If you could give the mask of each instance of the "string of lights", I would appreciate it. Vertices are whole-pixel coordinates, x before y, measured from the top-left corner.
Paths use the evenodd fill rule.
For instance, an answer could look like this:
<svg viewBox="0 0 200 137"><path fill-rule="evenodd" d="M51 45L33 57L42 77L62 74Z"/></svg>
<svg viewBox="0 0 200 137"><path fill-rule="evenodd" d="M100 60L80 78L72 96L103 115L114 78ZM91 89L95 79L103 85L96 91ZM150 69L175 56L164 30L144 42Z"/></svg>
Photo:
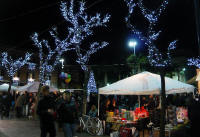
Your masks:
<svg viewBox="0 0 200 137"><path fill-rule="evenodd" d="M126 3L129 10L128 16L125 18L127 25L131 30L134 34L136 34L143 42L144 40L146 47L147 45L148 53L148 59L151 66L160 67L166 67L170 65L171 63L171 51L175 49L175 46L177 42L177 40L171 41L168 47L166 55L167 55L165 59L165 57L164 54L160 52L158 48L155 46L154 41L156 41L162 31L160 31L156 32L154 28L155 27L157 23L159 18L164 10L165 10L167 5L168 5L168 0L164 0L160 6L155 10L151 10L146 8L143 4L143 0L139 0L138 3L134 3L134 1L132 0L125 0ZM134 9L137 5L141 11L141 12L145 18L149 23L149 25L147 31L146 36L141 32L137 30L135 26L131 24L130 18L133 13ZM130 9L131 8L133 9Z"/></svg>
<svg viewBox="0 0 200 137"><path fill-rule="evenodd" d="M71 24L71 27L68 28L69 34L73 36L70 38L70 42L74 47L77 57L76 61L81 67L84 72L88 72L88 69L87 64L89 61L90 56L95 53L100 49L105 48L108 44L108 43L104 41L100 43L98 42L94 42L92 43L87 51L83 50L81 46L83 41L89 36L93 35L93 29L97 27L106 27L106 23L108 23L110 18L109 14L104 15L106 16L101 16L101 14L97 12L95 16L89 16L86 12L85 2L81 1L79 4L79 8L77 12L74 9L74 0L69 1L71 2L61 2L60 8L62 15L67 22ZM97 87L95 86L94 88L94 77L92 72L90 72L90 78L87 87L87 89L89 93Z"/></svg>
<svg viewBox="0 0 200 137"><path fill-rule="evenodd" d="M200 57L196 57L198 58L192 58L188 59L188 65L191 66L197 66L195 67L200 68Z"/></svg>
<svg viewBox="0 0 200 137"><path fill-rule="evenodd" d="M89 79L87 87L88 94L91 94L89 93L93 92L97 93L97 89L95 80L93 71L90 71Z"/></svg>
<svg viewBox="0 0 200 137"><path fill-rule="evenodd" d="M32 70L35 68L35 64L33 63L31 63L29 62L32 54L28 53L25 54L25 58L24 59L21 57L15 60L13 60L13 59L10 55L9 57L7 52L3 52L1 55L1 66L4 67L7 72L8 76L11 78L15 77L14 76L20 68L22 68L25 64L26 66L26 64L30 66L28 68Z"/></svg>
<svg viewBox="0 0 200 137"><path fill-rule="evenodd" d="M56 36L52 30L50 33L53 38L54 38L56 47L54 48L56 49L52 50L50 45L49 45L47 40L43 40L39 41L38 36L38 34L36 33L31 37L33 41L35 46L39 49L39 55L40 61L39 72L39 79L41 83L41 84L45 84L50 78L51 74L54 70L57 64L58 64L62 54L64 54L62 53L71 49L68 49L69 44L65 43L63 44L61 40L57 37ZM48 52L48 54L46 57L43 51L45 48ZM56 31L55 29L54 31Z"/></svg>

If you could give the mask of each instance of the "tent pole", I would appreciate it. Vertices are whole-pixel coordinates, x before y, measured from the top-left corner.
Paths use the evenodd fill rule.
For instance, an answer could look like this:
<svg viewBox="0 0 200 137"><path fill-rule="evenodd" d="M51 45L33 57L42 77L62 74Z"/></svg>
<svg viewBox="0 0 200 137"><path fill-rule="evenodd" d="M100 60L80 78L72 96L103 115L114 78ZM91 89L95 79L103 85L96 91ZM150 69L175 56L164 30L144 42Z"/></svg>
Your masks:
<svg viewBox="0 0 200 137"><path fill-rule="evenodd" d="M99 117L99 113L100 103L100 94L98 94L98 115Z"/></svg>
<svg viewBox="0 0 200 137"><path fill-rule="evenodd" d="M140 103L141 105L140 99L140 95L138 95L138 97L139 107L140 109Z"/></svg>

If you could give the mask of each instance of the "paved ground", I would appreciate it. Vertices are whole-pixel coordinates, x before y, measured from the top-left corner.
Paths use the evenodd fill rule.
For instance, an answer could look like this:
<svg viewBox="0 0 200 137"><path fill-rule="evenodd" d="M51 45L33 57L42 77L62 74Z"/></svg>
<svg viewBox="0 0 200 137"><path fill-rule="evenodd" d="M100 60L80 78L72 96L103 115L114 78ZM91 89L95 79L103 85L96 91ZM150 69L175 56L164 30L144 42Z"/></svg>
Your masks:
<svg viewBox="0 0 200 137"><path fill-rule="evenodd" d="M0 120L0 137L40 137L39 121L27 120L22 120L14 119L12 120ZM77 134L78 137L89 137L91 136L86 133ZM57 132L57 137L64 137L63 132ZM97 136L100 137L106 137L104 136ZM96 136L92 136L90 137L94 137Z"/></svg>

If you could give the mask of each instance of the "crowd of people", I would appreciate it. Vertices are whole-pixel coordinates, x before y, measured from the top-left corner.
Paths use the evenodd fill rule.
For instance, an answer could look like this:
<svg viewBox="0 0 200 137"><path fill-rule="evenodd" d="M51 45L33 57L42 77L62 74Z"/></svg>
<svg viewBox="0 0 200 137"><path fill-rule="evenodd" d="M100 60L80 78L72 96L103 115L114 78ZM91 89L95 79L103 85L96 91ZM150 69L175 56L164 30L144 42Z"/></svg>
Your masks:
<svg viewBox="0 0 200 137"><path fill-rule="evenodd" d="M41 137L46 137L48 132L50 135L50 137L54 137L56 136L56 132L55 121L56 123L57 121L59 130L63 129L64 135L66 137L71 137L75 136L75 123L81 113L80 104L80 97L75 95L70 92L58 93L49 92L49 87L47 86L43 86L40 95L36 96L36 94L34 93L22 92L14 94L9 94L6 92L2 92L2 94L0 94L0 114L2 117L11 118L11 113L15 115L14 117L19 118L37 119L39 116L41 132ZM94 106L92 110L94 110Z"/></svg>
<svg viewBox="0 0 200 137"><path fill-rule="evenodd" d="M24 92L24 93L9 94L5 92L0 94L0 114L4 116L9 118L10 112L15 112L15 116L18 118L28 117L35 118L37 113L38 117L39 116L41 132L41 137L46 137L48 132L50 135L50 137L55 137L56 133L55 122L58 122L59 129L63 129L64 135L66 137L71 137L75 136L75 125L76 121L80 115L80 102L77 101L79 97L71 94L70 92L58 93L50 93L48 85L41 88L41 96L36 96L36 94ZM148 110L150 119L152 121L159 126L159 115L155 115L159 113L160 107L159 96L149 95L151 96L142 96L139 101L137 96L113 96L101 97L103 98L100 105L100 112L99 118L102 122L105 127L106 115L106 112L114 112L121 108L125 108L128 110L134 110L139 107L138 102L140 103L140 107L142 106ZM177 124L177 107L181 106L188 109L188 117L190 121L191 125L191 134L196 133L196 126L200 122L199 118L200 114L200 101L198 96L194 98L192 94L185 94L183 95L168 95L166 99L166 122L174 126L178 125ZM92 117L98 117L98 111L96 107L96 99L91 99L91 101L87 110L87 114ZM157 117L157 122L155 121L155 117ZM104 133L105 129L104 127Z"/></svg>
<svg viewBox="0 0 200 137"><path fill-rule="evenodd" d="M37 114L39 115L41 132L41 137L46 137L48 132L50 135L50 137L55 137L56 135L55 121L58 116L59 122L63 122L61 124L64 132L64 136L67 137L71 137L75 136L75 120L77 119L78 115L76 105L74 98L71 97L71 93L67 92L66 91L63 95L63 99L59 101L59 105L55 103L55 102L51 96L49 94L49 88L48 86L44 86L43 88L42 86L42 92L43 96L38 103L37 110Z"/></svg>

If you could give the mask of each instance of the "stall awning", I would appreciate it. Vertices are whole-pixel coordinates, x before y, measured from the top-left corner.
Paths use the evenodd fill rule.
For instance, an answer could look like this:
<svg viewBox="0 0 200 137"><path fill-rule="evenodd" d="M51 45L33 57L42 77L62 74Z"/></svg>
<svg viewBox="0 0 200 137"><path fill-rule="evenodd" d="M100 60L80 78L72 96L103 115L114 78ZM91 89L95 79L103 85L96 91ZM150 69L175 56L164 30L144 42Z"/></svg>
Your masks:
<svg viewBox="0 0 200 137"><path fill-rule="evenodd" d="M116 95L143 95L160 94L161 84L161 82L160 75L151 73L146 71L141 73L140 73L127 78L116 82L110 85L99 89L99 94ZM185 93L195 92L194 91L194 86L175 80L167 77L165 77L166 94Z"/></svg>

